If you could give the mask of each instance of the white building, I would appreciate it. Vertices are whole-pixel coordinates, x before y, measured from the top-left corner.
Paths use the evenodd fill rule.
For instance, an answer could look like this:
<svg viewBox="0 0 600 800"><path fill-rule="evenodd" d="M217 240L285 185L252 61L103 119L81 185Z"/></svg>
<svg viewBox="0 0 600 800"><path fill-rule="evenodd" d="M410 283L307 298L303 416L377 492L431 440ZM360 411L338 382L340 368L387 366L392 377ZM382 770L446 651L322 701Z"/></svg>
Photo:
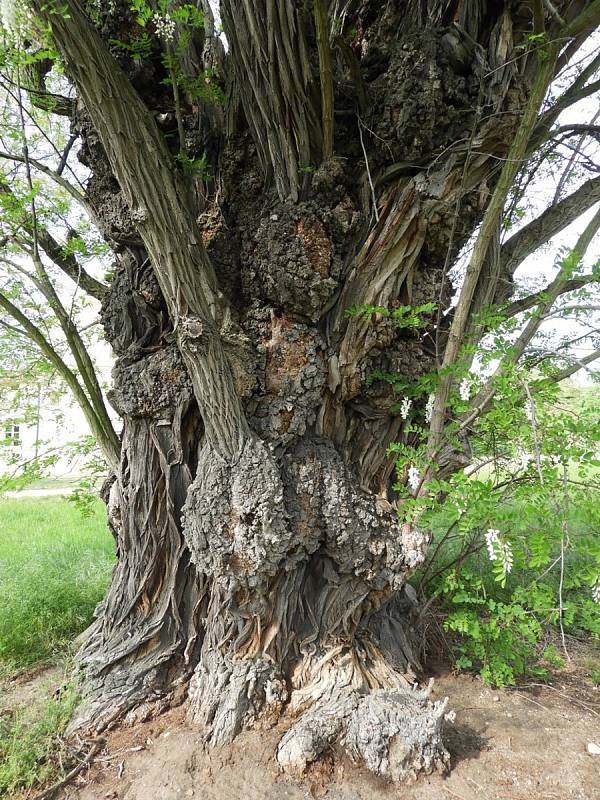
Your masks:
<svg viewBox="0 0 600 800"><path fill-rule="evenodd" d="M86 462L90 455L84 450L89 448L91 432L82 410L66 389L59 391L55 386L49 387L39 383L23 387L19 385L19 374L0 380L0 478L16 477L37 463L43 476L47 478L77 478L86 472ZM100 370L104 375L110 371L110 366ZM113 420L118 428L118 419Z"/></svg>

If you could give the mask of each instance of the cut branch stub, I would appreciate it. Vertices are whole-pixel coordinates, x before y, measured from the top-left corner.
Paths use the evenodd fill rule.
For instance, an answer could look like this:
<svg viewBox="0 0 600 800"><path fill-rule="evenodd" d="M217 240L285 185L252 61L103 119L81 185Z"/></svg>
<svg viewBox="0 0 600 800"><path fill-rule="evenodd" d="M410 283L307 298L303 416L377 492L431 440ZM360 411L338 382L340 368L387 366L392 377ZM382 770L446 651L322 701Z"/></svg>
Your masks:
<svg viewBox="0 0 600 800"><path fill-rule="evenodd" d="M375 691L360 700L349 721L344 743L349 753L356 758L360 758L371 771L395 781L415 780L420 772L428 774L435 769L443 772L448 769L450 758L442 739L444 717L448 699L432 703L421 692L394 690Z"/></svg>

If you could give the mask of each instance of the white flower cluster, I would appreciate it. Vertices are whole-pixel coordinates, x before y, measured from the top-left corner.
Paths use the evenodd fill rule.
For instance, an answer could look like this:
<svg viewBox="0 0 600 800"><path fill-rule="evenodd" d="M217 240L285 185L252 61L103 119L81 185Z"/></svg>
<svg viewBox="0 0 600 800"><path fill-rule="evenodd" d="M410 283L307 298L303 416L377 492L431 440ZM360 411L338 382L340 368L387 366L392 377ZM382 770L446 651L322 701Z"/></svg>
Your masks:
<svg viewBox="0 0 600 800"><path fill-rule="evenodd" d="M435 399L435 394L431 393L428 398L425 410L425 418L428 423L431 421Z"/></svg>
<svg viewBox="0 0 600 800"><path fill-rule="evenodd" d="M416 492L420 485L421 479L419 471L413 464L409 467L407 480L411 491Z"/></svg>
<svg viewBox="0 0 600 800"><path fill-rule="evenodd" d="M496 529L488 529L485 536L486 540L486 544L490 560L495 560L496 556L495 548L496 544L500 541L500 531Z"/></svg>
<svg viewBox="0 0 600 800"><path fill-rule="evenodd" d="M500 542L499 547L499 558L502 564L504 574L506 575L510 573L512 569L513 563L513 556L512 547L509 542Z"/></svg>
<svg viewBox="0 0 600 800"><path fill-rule="evenodd" d="M473 380L470 376L466 376L461 382L459 389L459 393L461 400L466 401L470 399L472 387L473 387Z"/></svg>
<svg viewBox="0 0 600 800"><path fill-rule="evenodd" d="M529 453L523 450L518 452L518 464L520 469L526 470L533 459L533 456Z"/></svg>
<svg viewBox="0 0 600 800"><path fill-rule="evenodd" d="M152 18L157 35L166 42L171 42L174 38L177 23L168 16L161 16L157 11Z"/></svg>
<svg viewBox="0 0 600 800"><path fill-rule="evenodd" d="M400 407L400 415L403 420L407 420L412 404L412 400L405 397L402 401Z"/></svg>
<svg viewBox="0 0 600 800"><path fill-rule="evenodd" d="M592 598L596 604L600 604L600 575L599 575L594 586L592 588Z"/></svg>
<svg viewBox="0 0 600 800"><path fill-rule="evenodd" d="M488 529L485 536L489 559L493 561L499 560L502 564L503 572L506 575L511 572L513 564L513 556L512 547L509 542L503 542L500 537L500 531L496 529Z"/></svg>

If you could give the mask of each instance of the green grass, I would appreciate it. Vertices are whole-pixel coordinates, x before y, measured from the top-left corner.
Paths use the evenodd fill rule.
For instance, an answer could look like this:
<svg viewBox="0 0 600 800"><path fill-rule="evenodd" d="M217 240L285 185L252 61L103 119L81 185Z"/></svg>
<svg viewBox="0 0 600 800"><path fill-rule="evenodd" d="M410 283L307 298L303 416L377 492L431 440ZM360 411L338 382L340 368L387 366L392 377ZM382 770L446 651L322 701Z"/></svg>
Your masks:
<svg viewBox="0 0 600 800"><path fill-rule="evenodd" d="M31 787L36 784L55 779L63 774L64 770L59 754L61 743L60 737L63 733L70 719L77 701L77 696L73 687L68 685L57 693L53 693L49 690L26 707L16 710L12 715L0 717L0 796Z"/></svg>
<svg viewBox="0 0 600 800"><path fill-rule="evenodd" d="M114 544L106 525L104 505L99 501L94 504L92 515L84 518L73 504L61 497L0 499L0 675L8 675L42 661L47 661L64 652L73 638L91 622L95 606L101 600L109 580L114 560Z"/></svg>

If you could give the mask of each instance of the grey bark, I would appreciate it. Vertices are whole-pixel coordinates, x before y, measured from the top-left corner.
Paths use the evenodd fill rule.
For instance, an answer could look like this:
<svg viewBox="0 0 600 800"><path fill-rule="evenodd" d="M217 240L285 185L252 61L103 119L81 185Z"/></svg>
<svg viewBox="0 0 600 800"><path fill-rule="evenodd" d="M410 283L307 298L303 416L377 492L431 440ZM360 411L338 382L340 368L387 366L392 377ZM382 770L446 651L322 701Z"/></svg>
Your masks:
<svg viewBox="0 0 600 800"><path fill-rule="evenodd" d="M105 300L105 328L118 354L112 402L126 420L121 463L108 506L120 556L110 590L78 659L86 671L86 700L76 723L99 728L150 699L168 698L189 680L189 710L210 744L228 743L243 727L273 724L284 714L293 722L277 750L281 766L299 771L337 741L375 772L399 780L449 763L441 736L445 709L411 688L419 665L407 579L425 557L427 533L398 523L390 442L413 442L388 384L369 379L374 372L394 372L415 380L436 365L431 326L425 338L381 320L370 326L345 312L353 304L397 305L447 302L450 288L443 272L481 219L528 93L528 79L509 56L532 22L493 3L350 3L339 35L345 44L332 51L333 96L318 89L323 44L322 15L318 45L311 14L294 0L230 4L221 8L231 50L223 66L228 82L227 132L218 126L219 113L183 100L175 110L168 93L161 94L160 58L140 67L119 51L120 68L102 40L119 24L119 11L103 10L101 37L74 2L69 18L49 15L40 2L33 5L52 23L57 46L85 109L77 121L93 176L87 196L120 254L121 266ZM222 50L196 31L183 58L186 71L221 64ZM185 181L171 156L183 150L191 157L211 153L213 176ZM321 164L323 143L321 96L333 104L335 156ZM170 152L157 122L176 118L169 133L178 138Z"/></svg>

